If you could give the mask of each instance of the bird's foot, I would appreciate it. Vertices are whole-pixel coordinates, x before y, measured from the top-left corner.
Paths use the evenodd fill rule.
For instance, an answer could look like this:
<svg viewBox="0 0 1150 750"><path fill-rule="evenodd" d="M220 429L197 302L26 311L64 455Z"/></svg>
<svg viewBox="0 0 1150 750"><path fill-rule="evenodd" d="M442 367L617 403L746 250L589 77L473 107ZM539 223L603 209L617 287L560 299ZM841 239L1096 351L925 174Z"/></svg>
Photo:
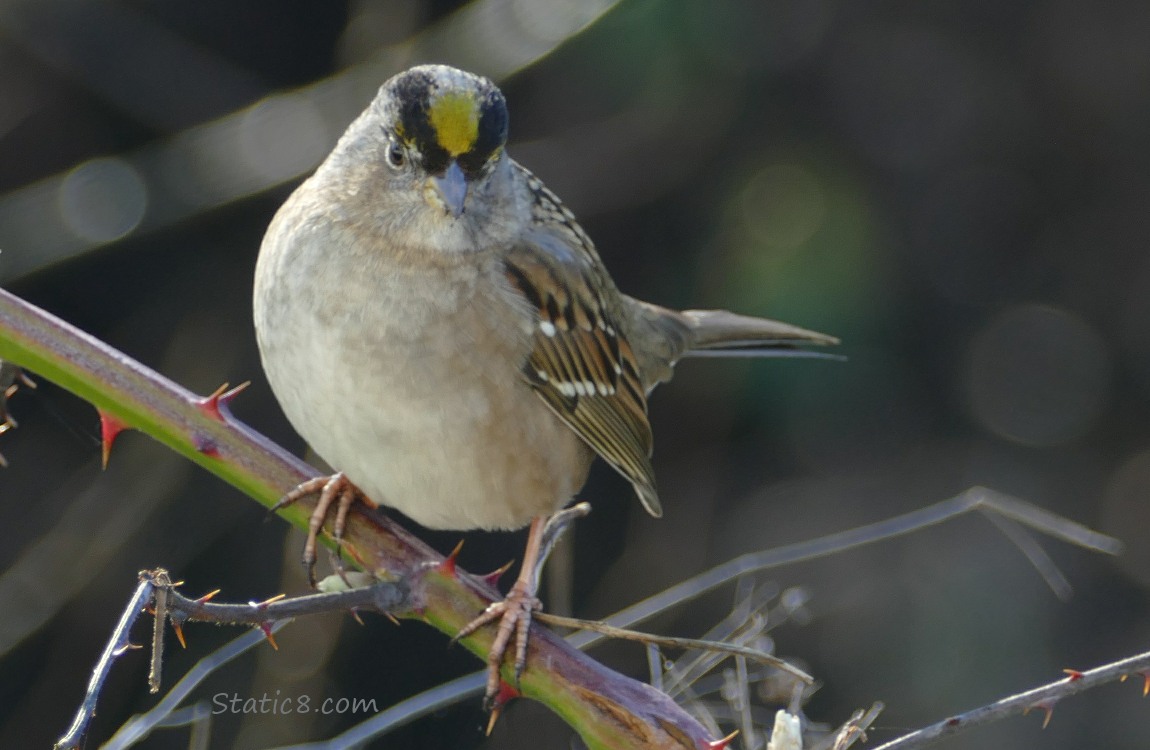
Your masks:
<svg viewBox="0 0 1150 750"><path fill-rule="evenodd" d="M359 501L371 508L376 507L341 471L329 476L320 476L302 483L286 494L271 509L271 513L291 505L306 496L318 494L318 500L309 520L308 535L303 549L302 561L307 571L309 583L314 587L316 583L315 568L318 539L334 503L336 507L331 529L331 534L336 543L337 550L341 550L348 514L352 505ZM339 571L342 575L342 557L337 557Z"/></svg>
<svg viewBox="0 0 1150 750"><path fill-rule="evenodd" d="M513 634L515 638L514 665L515 682L518 683L526 664L529 633L533 613L542 608L541 602L535 595L533 588L524 580L517 580L503 601L493 603L481 614L459 631L454 640L466 637L485 625L499 621L495 639L487 655L487 678L485 694L485 705L490 706L499 692L501 668Z"/></svg>

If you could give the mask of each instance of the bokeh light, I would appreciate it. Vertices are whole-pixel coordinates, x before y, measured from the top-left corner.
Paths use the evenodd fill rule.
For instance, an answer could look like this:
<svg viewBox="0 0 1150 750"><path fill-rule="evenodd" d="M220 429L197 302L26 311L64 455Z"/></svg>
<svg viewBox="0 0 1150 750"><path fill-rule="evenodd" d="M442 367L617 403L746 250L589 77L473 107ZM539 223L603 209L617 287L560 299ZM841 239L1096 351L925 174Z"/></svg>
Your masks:
<svg viewBox="0 0 1150 750"><path fill-rule="evenodd" d="M145 213L148 199L147 188L140 176L130 164L115 158L104 158L90 161L79 166L65 177L60 186L59 207L62 220L79 238L96 243L103 243L122 238L138 225Z"/></svg>
<svg viewBox="0 0 1150 750"><path fill-rule="evenodd" d="M1026 306L1005 311L994 318L972 343L968 365L969 391L975 417L990 430L1008 439L1031 445L1057 445L1079 437L1094 425L1107 403L1110 384L1110 363L1106 347L1097 334L1081 319L1065 311L1043 306Z"/></svg>

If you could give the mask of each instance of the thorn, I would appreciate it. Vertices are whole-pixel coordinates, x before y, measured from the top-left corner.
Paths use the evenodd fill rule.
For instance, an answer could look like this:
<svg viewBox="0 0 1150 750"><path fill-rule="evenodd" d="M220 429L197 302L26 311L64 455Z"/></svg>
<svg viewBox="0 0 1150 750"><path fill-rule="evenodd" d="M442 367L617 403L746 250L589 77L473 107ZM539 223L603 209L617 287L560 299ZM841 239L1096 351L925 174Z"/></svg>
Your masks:
<svg viewBox="0 0 1150 750"><path fill-rule="evenodd" d="M521 696L521 692L505 681L500 680L499 689L490 701L488 706L490 713L489 719L485 733L489 737L493 729L505 706L513 699Z"/></svg>
<svg viewBox="0 0 1150 750"><path fill-rule="evenodd" d="M399 619L389 612L385 612L384 616L392 622L396 627L402 625Z"/></svg>
<svg viewBox="0 0 1150 750"><path fill-rule="evenodd" d="M1042 702L1028 707L1023 711L1023 715L1027 715L1032 708L1041 709L1044 713L1044 719L1042 724L1042 728L1045 729L1049 724L1053 714L1054 702Z"/></svg>
<svg viewBox="0 0 1150 750"><path fill-rule="evenodd" d="M222 589L216 589L196 599L195 602L200 604L207 603L220 593Z"/></svg>
<svg viewBox="0 0 1150 750"><path fill-rule="evenodd" d="M1143 683L1142 696L1145 697L1150 693L1150 672L1137 672L1137 674L1143 678ZM1119 679L1120 682L1125 682L1128 676L1129 675L1122 675Z"/></svg>
<svg viewBox="0 0 1150 750"><path fill-rule="evenodd" d="M218 401L222 406L227 407L230 403L234 399L251 385L251 380L243 382L222 394L218 399Z"/></svg>
<svg viewBox="0 0 1150 750"><path fill-rule="evenodd" d="M129 651L138 650L142 648L142 646L138 644L128 643L123 646L119 648L114 651L114 655L118 657L125 653Z"/></svg>
<svg viewBox="0 0 1150 750"><path fill-rule="evenodd" d="M172 619L171 624L173 629L181 646L186 650L187 647L185 638L181 624L173 620Z"/></svg>
<svg viewBox="0 0 1150 750"><path fill-rule="evenodd" d="M739 733L739 730L736 730L725 737L718 740L711 741L706 743L705 746L708 750L725 750L728 746Z"/></svg>
<svg viewBox="0 0 1150 750"><path fill-rule="evenodd" d="M358 610L353 608L353 609L349 610L350 614L361 627L365 625L358 612Z"/></svg>
<svg viewBox="0 0 1150 750"><path fill-rule="evenodd" d="M209 396L198 399L197 406L210 417L225 423L231 416L228 405L236 396L250 385L250 380L245 382L229 390L229 384L225 382L220 386Z"/></svg>
<svg viewBox="0 0 1150 750"><path fill-rule="evenodd" d="M490 737L496 723L502 713L502 706L494 706L489 715L489 719L485 729L485 736Z"/></svg>
<svg viewBox="0 0 1150 750"><path fill-rule="evenodd" d="M272 623L268 622L260 623L258 627L262 630L267 640L273 648L273 649L278 651L278 645L275 640L272 630Z"/></svg>
<svg viewBox="0 0 1150 750"><path fill-rule="evenodd" d="M220 421L226 421L220 410L220 399L229 387L229 383L225 382L208 396L197 399L196 404L200 410L209 416Z"/></svg>
<svg viewBox="0 0 1150 750"><path fill-rule="evenodd" d="M101 423L102 468L106 469L108 464L111 448L118 435L129 427L125 423L109 413L101 409L97 409Z"/></svg>
<svg viewBox="0 0 1150 750"><path fill-rule="evenodd" d="M265 608L271 604L286 598L286 594L280 593L268 599L258 602L249 602L249 606L256 608Z"/></svg>
<svg viewBox="0 0 1150 750"><path fill-rule="evenodd" d="M1084 677L1084 673L1077 670L1066 668L1068 669L1063 669L1063 672L1068 675L1068 682L1074 682L1080 680Z"/></svg>
<svg viewBox="0 0 1150 750"><path fill-rule="evenodd" d="M496 589L500 580L505 573L510 569L515 560L511 560L506 563L495 570L481 576L480 577L486 584Z"/></svg>
<svg viewBox="0 0 1150 750"><path fill-rule="evenodd" d="M455 577L457 568L457 559L465 541L461 539L452 551L437 567L438 570L449 577Z"/></svg>

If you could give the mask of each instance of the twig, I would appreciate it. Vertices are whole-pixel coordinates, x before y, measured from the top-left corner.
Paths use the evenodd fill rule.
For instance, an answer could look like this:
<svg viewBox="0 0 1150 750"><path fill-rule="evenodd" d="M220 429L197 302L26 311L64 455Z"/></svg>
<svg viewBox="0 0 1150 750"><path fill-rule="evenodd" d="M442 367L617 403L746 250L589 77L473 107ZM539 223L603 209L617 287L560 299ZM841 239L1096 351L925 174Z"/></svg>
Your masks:
<svg viewBox="0 0 1150 750"><path fill-rule="evenodd" d="M1068 676L1060 680L951 717L882 745L874 750L909 750L924 747L940 738L1012 716L1025 714L1032 710L1041 710L1046 714L1043 727L1049 722L1055 704L1061 699L1110 682L1122 680L1131 675L1142 675L1144 680L1143 695L1150 689L1150 651L1083 672L1067 669Z"/></svg>
<svg viewBox="0 0 1150 750"><path fill-rule="evenodd" d="M311 594L288 598L275 598L262 602L251 602L244 604L214 603L205 598L193 599L185 597L168 584L167 589L168 616L174 623L181 624L186 621L197 621L221 624L249 624L261 626L271 622L309 615L343 610L362 609L376 611L382 614L402 614L412 607L412 596L409 586L403 581L391 582L378 582L368 586L326 593ZM152 575L158 571L147 571Z"/></svg>
<svg viewBox="0 0 1150 750"><path fill-rule="evenodd" d="M780 658L757 649L734 644L708 640L665 636L660 636L612 626L604 622L553 615L545 612L537 612L533 616L544 622L555 626L592 631L610 638L629 640L671 648L694 649L731 654L788 672L808 685L814 683L814 678L802 670Z"/></svg>
<svg viewBox="0 0 1150 750"><path fill-rule="evenodd" d="M154 587L153 596L153 605L154 611L152 649L148 680L150 693L154 694L159 691L162 680L163 647L166 621L168 617L168 599L172 589L170 578L165 570L160 569L153 571L147 576L152 582ZM145 577L142 572L141 578Z"/></svg>
<svg viewBox="0 0 1150 750"><path fill-rule="evenodd" d="M858 740L866 741L866 731L884 709L884 703L876 702L865 712L861 710L855 712L852 716L835 734L830 746L831 750L846 750Z"/></svg>
<svg viewBox="0 0 1150 750"><path fill-rule="evenodd" d="M769 624L776 620L763 611L777 594L774 588L755 585L749 577L740 579L736 586L734 607L726 616L702 636L702 640L746 645L762 637ZM726 657L711 651L702 649L687 653L676 660L665 676L665 691L676 697L715 668Z"/></svg>
<svg viewBox="0 0 1150 750"><path fill-rule="evenodd" d="M996 513L1048 535L1090 550L1107 554L1118 554L1123 547L1120 541L1027 502L984 487L973 487L953 498L897 517L811 540L760 552L746 554L665 590L617 613L606 620L608 624L619 627L630 627L702 595L743 575L821 557L915 532L976 510L986 513ZM571 644L581 649L590 647L606 637L594 632L581 632L568 638Z"/></svg>
<svg viewBox="0 0 1150 750"><path fill-rule="evenodd" d="M71 726L60 738L55 745L56 750L71 750L78 747L91 720L95 714L97 700L101 689L115 658L133 647L129 640L129 631L152 594L154 584L148 579L141 578L137 586L93 671L87 690Z"/></svg>

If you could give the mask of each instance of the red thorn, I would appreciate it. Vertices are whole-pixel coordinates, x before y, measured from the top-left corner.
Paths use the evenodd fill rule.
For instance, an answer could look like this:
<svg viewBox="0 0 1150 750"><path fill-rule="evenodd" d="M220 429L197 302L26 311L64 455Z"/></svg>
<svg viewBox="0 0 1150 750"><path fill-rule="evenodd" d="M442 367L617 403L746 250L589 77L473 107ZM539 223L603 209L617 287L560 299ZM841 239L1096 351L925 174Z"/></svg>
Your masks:
<svg viewBox="0 0 1150 750"><path fill-rule="evenodd" d="M258 627L262 630L267 640L273 648L273 649L278 651L278 645L275 640L272 630L272 624L268 622L260 623Z"/></svg>
<svg viewBox="0 0 1150 750"><path fill-rule="evenodd" d="M957 726L961 724L961 719L957 717L952 717L947 719L945 723L947 727L952 727Z"/></svg>
<svg viewBox="0 0 1150 750"><path fill-rule="evenodd" d="M1068 675L1068 681L1073 682L1080 680L1084 677L1084 673L1077 670L1066 668L1068 669L1063 669L1063 672Z"/></svg>
<svg viewBox="0 0 1150 750"><path fill-rule="evenodd" d="M497 588L499 582L503 575L509 570L513 563L513 561L509 561L492 572L481 575L481 579L488 585L494 588Z"/></svg>
<svg viewBox="0 0 1150 750"><path fill-rule="evenodd" d="M250 380L245 382L229 390L229 383L224 383L211 394L198 400L196 405L208 416L222 422L227 421L231 416L228 405L236 396L250 385Z"/></svg>
<svg viewBox="0 0 1150 750"><path fill-rule="evenodd" d="M736 729L735 731L723 738L705 743L704 747L708 750L723 750L728 747L728 746L739 733Z"/></svg>
<svg viewBox="0 0 1150 750"><path fill-rule="evenodd" d="M101 423L102 468L106 470L112 445L119 434L129 427L125 423L109 413L101 409L97 409Z"/></svg>
<svg viewBox="0 0 1150 750"><path fill-rule="evenodd" d="M465 541L461 539L452 551L442 562L438 564L437 569L449 577L455 577L457 569L457 559Z"/></svg>
<svg viewBox="0 0 1150 750"><path fill-rule="evenodd" d="M500 680L499 688L496 694L492 698L490 702L490 715L486 730L486 735L490 736L495 724L502 713L504 707L512 700L521 696L521 692L507 682Z"/></svg>

